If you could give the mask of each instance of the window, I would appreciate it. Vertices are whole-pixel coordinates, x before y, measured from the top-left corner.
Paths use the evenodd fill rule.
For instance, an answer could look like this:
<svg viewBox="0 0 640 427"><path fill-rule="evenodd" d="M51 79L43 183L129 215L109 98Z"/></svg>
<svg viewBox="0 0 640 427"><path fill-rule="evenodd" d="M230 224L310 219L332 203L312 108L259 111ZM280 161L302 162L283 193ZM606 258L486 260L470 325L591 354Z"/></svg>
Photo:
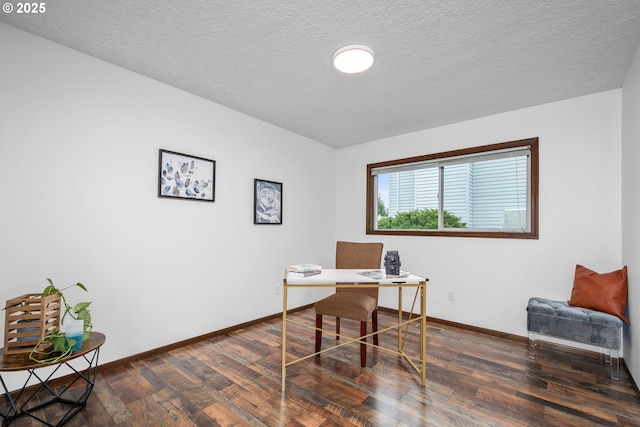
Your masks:
<svg viewBox="0 0 640 427"><path fill-rule="evenodd" d="M457 236L538 239L538 138L527 139L390 161L367 165L367 234Z"/></svg>

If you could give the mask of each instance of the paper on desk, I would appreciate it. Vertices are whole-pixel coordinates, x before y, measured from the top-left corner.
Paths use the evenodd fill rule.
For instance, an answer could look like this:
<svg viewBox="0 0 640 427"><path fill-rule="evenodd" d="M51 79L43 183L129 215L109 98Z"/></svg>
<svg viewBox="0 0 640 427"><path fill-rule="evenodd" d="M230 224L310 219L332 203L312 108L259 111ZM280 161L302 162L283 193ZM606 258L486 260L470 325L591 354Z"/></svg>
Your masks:
<svg viewBox="0 0 640 427"><path fill-rule="evenodd" d="M403 278L408 277L411 273L400 269L400 274L396 275L386 274L385 270L379 269L381 270L375 270L359 272L357 273L359 274L372 279L380 279L399 278Z"/></svg>

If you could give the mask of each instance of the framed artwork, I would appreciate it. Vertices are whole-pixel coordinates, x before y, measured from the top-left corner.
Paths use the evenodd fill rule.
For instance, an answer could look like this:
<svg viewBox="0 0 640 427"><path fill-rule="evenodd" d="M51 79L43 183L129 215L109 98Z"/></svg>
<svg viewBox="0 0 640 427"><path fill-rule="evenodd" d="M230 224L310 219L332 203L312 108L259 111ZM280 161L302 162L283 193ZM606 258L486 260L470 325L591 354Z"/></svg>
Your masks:
<svg viewBox="0 0 640 427"><path fill-rule="evenodd" d="M282 195L283 185L282 183L258 179L254 179L254 224L282 224Z"/></svg>
<svg viewBox="0 0 640 427"><path fill-rule="evenodd" d="M203 201L213 202L215 199L215 161L203 158L160 149L159 158L158 197L172 198Z"/></svg>

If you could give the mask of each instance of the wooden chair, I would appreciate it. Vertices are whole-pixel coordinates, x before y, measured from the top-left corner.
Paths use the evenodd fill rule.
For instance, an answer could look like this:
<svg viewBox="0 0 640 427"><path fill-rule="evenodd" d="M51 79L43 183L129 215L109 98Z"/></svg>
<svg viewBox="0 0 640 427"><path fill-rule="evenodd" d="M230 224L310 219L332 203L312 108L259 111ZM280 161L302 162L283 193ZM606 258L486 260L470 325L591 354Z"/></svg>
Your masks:
<svg viewBox="0 0 640 427"><path fill-rule="evenodd" d="M340 334L340 319L345 318L360 321L360 337L367 335L367 319L372 318L372 333L377 332L378 288L364 288L360 289L348 288L338 288L334 294L319 301L315 304L316 322L315 351L319 352L321 348L323 315L336 316L336 333ZM381 264L383 247L383 243L359 243L338 241L336 247L336 269L381 269ZM361 338L360 352L361 366L366 367L366 338ZM378 335L373 334L373 343L378 346Z"/></svg>

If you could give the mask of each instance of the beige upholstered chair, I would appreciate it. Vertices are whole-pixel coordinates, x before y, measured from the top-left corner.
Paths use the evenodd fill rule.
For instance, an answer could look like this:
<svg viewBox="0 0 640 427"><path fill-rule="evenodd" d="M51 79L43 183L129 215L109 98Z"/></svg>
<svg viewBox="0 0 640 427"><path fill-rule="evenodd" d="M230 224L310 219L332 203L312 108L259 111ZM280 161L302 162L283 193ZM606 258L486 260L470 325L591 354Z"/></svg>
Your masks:
<svg viewBox="0 0 640 427"><path fill-rule="evenodd" d="M367 334L367 319L372 318L372 332L377 332L377 318L378 288L364 288L360 289L348 288L338 288L334 294L319 301L315 304L316 324L315 351L319 352L321 348L323 315L336 316L336 333L340 334L340 319L345 318L360 321L361 337ZM359 243L338 241L336 247L336 269L381 269L383 243ZM362 343L360 347L361 366L366 367L366 344ZM374 344L378 346L378 338L377 334L372 336ZM360 338L364 343L366 338Z"/></svg>

